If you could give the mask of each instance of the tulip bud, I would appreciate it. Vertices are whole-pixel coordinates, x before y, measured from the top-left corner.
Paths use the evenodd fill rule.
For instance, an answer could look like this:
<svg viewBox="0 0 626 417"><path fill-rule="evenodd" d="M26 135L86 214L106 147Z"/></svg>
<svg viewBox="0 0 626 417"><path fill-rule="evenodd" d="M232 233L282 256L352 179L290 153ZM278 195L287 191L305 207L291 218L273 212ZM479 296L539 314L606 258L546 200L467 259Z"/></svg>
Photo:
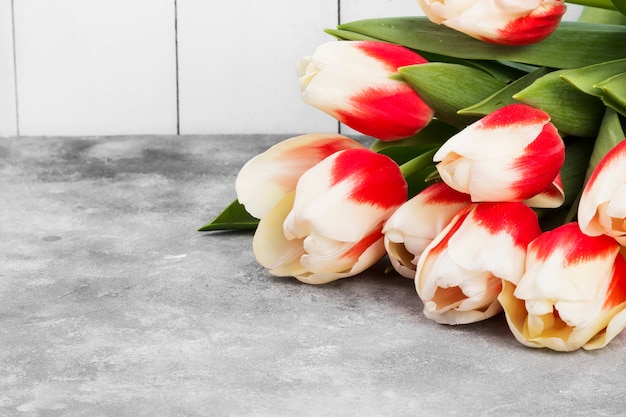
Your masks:
<svg viewBox="0 0 626 417"><path fill-rule="evenodd" d="M248 161L242 168L237 177L235 186L239 202L245 206L246 211L256 218L261 218L284 197L295 190L297 181L304 172L328 156L340 150L355 148L365 148L362 144L345 136L334 134L315 133L298 136L284 140Z"/></svg>
<svg viewBox="0 0 626 417"><path fill-rule="evenodd" d="M620 142L603 157L591 175L582 193L578 208L578 219L582 232L590 236L605 234L614 238L622 245L626 247L626 139Z"/></svg>
<svg viewBox="0 0 626 417"><path fill-rule="evenodd" d="M377 262L385 253L382 230L383 224L407 198L407 185L398 166L388 157L366 149L349 149L334 153L305 172L298 181L295 192L286 196L261 219L253 240L253 250L259 263L278 276L293 276L305 283L320 284L355 275Z"/></svg>
<svg viewBox="0 0 626 417"><path fill-rule="evenodd" d="M461 209L471 204L469 195L458 192L448 186L443 182L438 182L428 187L401 206L387 221L383 229L385 247L391 263L395 270L406 278L414 279L417 262L423 251L432 241L448 224Z"/></svg>
<svg viewBox="0 0 626 417"><path fill-rule="evenodd" d="M398 73L398 67L428 62L424 58L409 49L389 43L369 41L328 42L319 46L311 56L301 58L297 65L297 73L303 101L327 113L348 126L362 133L384 141L391 141L409 137L417 133L430 122L433 112L407 83L391 76Z"/></svg>
<svg viewBox="0 0 626 417"><path fill-rule="evenodd" d="M545 347L560 351L572 351L581 347L585 349L596 349L606 346L626 325L626 261L620 251L620 247L614 239L603 235L591 237L582 233L577 223L569 223L541 235L528 246L525 272L519 280L505 278L502 291L498 298L504 310L510 329L519 342L530 347Z"/></svg>
<svg viewBox="0 0 626 417"><path fill-rule="evenodd" d="M472 201L524 201L543 193L553 194L562 190L558 183L558 175L565 158L565 146L555 127L549 121L550 117L547 113L523 104L513 104L498 109L464 129L444 143L434 156L433 161L438 162L437 169L443 181L458 191L470 194ZM563 201L564 195L556 200L550 198L548 207L558 207Z"/></svg>
<svg viewBox="0 0 626 417"><path fill-rule="evenodd" d="M566 10L566 6L563 0L506 0L500 1L478 0L417 0L425 15L434 23L442 24L472 37L488 42L506 45L526 45L538 42L550 35L557 27Z"/></svg>
<svg viewBox="0 0 626 417"><path fill-rule="evenodd" d="M517 282L524 272L524 263L527 245L541 233L537 217L533 211L522 202L505 202L501 203L479 203L470 205L462 209L449 224L431 243L424 251L418 261L415 280L416 290L424 305L424 315L437 322L447 324L466 324L486 319L502 311L497 299L503 279Z"/></svg>

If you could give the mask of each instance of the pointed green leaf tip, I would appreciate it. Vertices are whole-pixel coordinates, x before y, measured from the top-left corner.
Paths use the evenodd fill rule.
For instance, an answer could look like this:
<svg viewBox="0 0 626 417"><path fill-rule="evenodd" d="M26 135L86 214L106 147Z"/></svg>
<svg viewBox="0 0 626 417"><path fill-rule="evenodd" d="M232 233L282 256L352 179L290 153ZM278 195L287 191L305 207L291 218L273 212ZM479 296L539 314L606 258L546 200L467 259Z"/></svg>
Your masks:
<svg viewBox="0 0 626 417"><path fill-rule="evenodd" d="M559 70L547 74L537 79L529 86L513 95L514 99L542 110L550 114L552 123L556 126L562 136L570 135L584 137L595 137L597 133L605 107L601 101L596 97L588 95L573 87L560 77L564 70Z"/></svg>
<svg viewBox="0 0 626 417"><path fill-rule="evenodd" d="M399 72L418 94L434 111L437 118L457 128L463 128L479 118L471 115L459 115L458 111L483 100L503 88L506 84L496 79L490 75L480 70L462 65L437 62L428 63L409 66L399 68Z"/></svg>
<svg viewBox="0 0 626 417"><path fill-rule="evenodd" d="M214 220L198 229L198 231L236 230L252 230L256 228L259 222L260 221L249 214L238 200L234 200L231 204L222 211Z"/></svg>

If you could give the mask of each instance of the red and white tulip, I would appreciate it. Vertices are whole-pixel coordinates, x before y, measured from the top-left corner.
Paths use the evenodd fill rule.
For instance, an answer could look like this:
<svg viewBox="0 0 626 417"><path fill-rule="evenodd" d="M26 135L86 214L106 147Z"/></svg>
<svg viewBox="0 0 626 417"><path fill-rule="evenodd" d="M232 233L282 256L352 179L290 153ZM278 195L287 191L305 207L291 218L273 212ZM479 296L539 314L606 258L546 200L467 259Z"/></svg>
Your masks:
<svg viewBox="0 0 626 417"><path fill-rule="evenodd" d="M417 0L425 14L432 22L444 25L475 38L488 42L506 45L525 45L535 43L542 40L551 34L558 26L566 10L566 3L562 0Z"/></svg>
<svg viewBox="0 0 626 417"><path fill-rule="evenodd" d="M614 237L622 246L626 246L626 140L623 140L610 150L600 162L590 177L583 191L578 208L578 221L583 233L593 236L604 234Z"/></svg>
<svg viewBox="0 0 626 417"><path fill-rule="evenodd" d="M452 189L443 182L438 182L428 187L401 206L389 219L385 224L383 231L385 238L384 243L390 261L395 270L406 278L414 279L418 260L424 250L461 209L471 204L470 196Z"/></svg>
<svg viewBox="0 0 626 417"><path fill-rule="evenodd" d="M565 158L565 146L554 125L549 122L550 116L544 111L522 104L512 104L499 109L467 127L446 141L435 154L433 160L438 163L436 167L443 181L458 191L469 194L473 202L496 201L519 201L530 200L534 207L554 208L562 205L564 198L559 173Z"/></svg>
<svg viewBox="0 0 626 417"><path fill-rule="evenodd" d="M501 308L497 298L502 286L502 280L517 281L523 275L527 245L541 233L537 217L532 209L520 202L501 202L499 203L476 203L463 208L448 225L431 243L424 251L418 261L415 282L417 292L424 305L425 316L439 323L450 324L466 324L486 319L500 312Z"/></svg>
<svg viewBox="0 0 626 417"><path fill-rule="evenodd" d="M509 327L518 341L527 346L539 348L544 347L559 351L572 351L579 348L594 349L604 347L626 327L626 262L617 242L609 236L601 235L592 237L582 233L577 223L569 223L541 235L529 245L524 275L518 280L505 278L499 300L504 309Z"/></svg>
<svg viewBox="0 0 626 417"><path fill-rule="evenodd" d="M313 133L294 137L282 141L248 161L239 172L235 186L238 200L252 216L260 219L284 197L295 190L297 182L304 172L328 156L340 150L356 148L365 148L362 144L346 136L335 134Z"/></svg>
<svg viewBox="0 0 626 417"><path fill-rule="evenodd" d="M388 157L366 149L349 149L334 153L305 172L298 181L295 192L288 194L261 219L253 239L253 250L259 263L276 276L293 276L304 283L321 284L358 274L378 261L385 253L382 230L383 224L407 198L407 185L397 164Z"/></svg>
<svg viewBox="0 0 626 417"><path fill-rule="evenodd" d="M391 141L410 137L418 132L429 123L433 116L433 111L406 82L390 77L398 72L399 67L427 62L422 56L404 47L389 43L369 41L343 41L325 43L318 47L311 56L300 58L297 64L297 73L303 101L325 112L350 127L364 134L386 141Z"/></svg>

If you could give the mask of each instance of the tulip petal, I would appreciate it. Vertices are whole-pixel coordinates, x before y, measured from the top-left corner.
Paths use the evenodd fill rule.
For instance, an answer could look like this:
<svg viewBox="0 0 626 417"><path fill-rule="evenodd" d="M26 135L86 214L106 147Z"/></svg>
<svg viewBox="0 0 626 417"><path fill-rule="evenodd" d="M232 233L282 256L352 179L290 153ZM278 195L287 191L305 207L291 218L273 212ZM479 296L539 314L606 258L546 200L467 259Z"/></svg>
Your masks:
<svg viewBox="0 0 626 417"><path fill-rule="evenodd" d="M246 210L253 216L260 219L277 203L286 195L295 190L296 183L303 173L317 163L328 156L340 150L354 148L365 148L361 143L342 135L334 134L315 133L298 136L282 141L248 161L242 168L237 177L235 186L239 202L244 205Z"/></svg>
<svg viewBox="0 0 626 417"><path fill-rule="evenodd" d="M318 47L312 56L300 58L296 66L303 101L327 113L343 123L364 134L386 141L396 140L410 137L426 126L433 117L433 112L407 83L400 79L395 79L390 76L398 73L398 67L426 63L425 59L410 49L390 43L369 41L355 41L353 42L328 42Z"/></svg>
<svg viewBox="0 0 626 417"><path fill-rule="evenodd" d="M566 9L564 2L560 0L510 0L492 1L470 0L417 0L425 14L432 22L444 25L478 39L490 42L506 45L525 45L537 42L545 38L556 29Z"/></svg>
<svg viewBox="0 0 626 417"><path fill-rule="evenodd" d="M622 312L626 306L626 261L620 252L619 245L608 236L591 237L583 234L576 223L570 223L543 234L529 245L526 264L526 271L517 285L504 279L503 289L498 298L503 307L510 327L517 340L530 347L546 347L561 351L571 351L579 348L594 349L604 346L626 326L626 319Z"/></svg>
<svg viewBox="0 0 626 417"><path fill-rule="evenodd" d="M460 210L471 203L469 195L458 192L443 182L438 182L428 187L412 198L395 211L385 224L383 231L385 235L385 245L392 265L401 275L411 279L415 278L415 271L418 258L431 241L437 236Z"/></svg>
<svg viewBox="0 0 626 417"><path fill-rule="evenodd" d="M591 236L596 236L602 234L607 234L614 237L622 244L626 244L626 229L624 223L626 216L626 205L625 201L626 189L626 140L619 143L604 156L590 177L583 191L578 208L578 219L582 231Z"/></svg>
<svg viewBox="0 0 626 417"><path fill-rule="evenodd" d="M565 146L556 129L549 121L549 115L542 111L522 104L512 104L491 113L452 137L435 153L433 160L438 163L436 167L442 179L451 187L461 192L470 193L473 202L488 201L523 201L545 191L556 180L565 157ZM549 200L543 204L555 204ZM556 190L550 190L551 195Z"/></svg>
<svg viewBox="0 0 626 417"><path fill-rule="evenodd" d="M529 207L522 203L480 203L464 207L424 251L418 261L415 282L418 294L424 303L424 315L440 323L455 324L468 323L490 317L502 310L497 298L500 292L503 278L517 282L523 273L526 248L529 242L541 233L536 215Z"/></svg>
<svg viewBox="0 0 626 417"><path fill-rule="evenodd" d="M286 239L283 233L282 223L291 209L295 195L295 191L286 196L267 213L260 221L253 239L253 251L258 262L263 266L268 269L271 274L278 276L288 276L301 274L307 272L300 263L300 259L304 252L302 239Z"/></svg>
<svg viewBox="0 0 626 417"><path fill-rule="evenodd" d="M524 203L530 207L539 208L558 208L565 202L565 194L560 174L559 174L551 184L544 190L538 194L524 201Z"/></svg>
<svg viewBox="0 0 626 417"><path fill-rule="evenodd" d="M407 185L397 165L389 157L364 149L352 149L333 154L306 172L298 182L294 207L284 224L285 236L302 237L313 231L331 239L349 242L357 242L390 216L407 198Z"/></svg>

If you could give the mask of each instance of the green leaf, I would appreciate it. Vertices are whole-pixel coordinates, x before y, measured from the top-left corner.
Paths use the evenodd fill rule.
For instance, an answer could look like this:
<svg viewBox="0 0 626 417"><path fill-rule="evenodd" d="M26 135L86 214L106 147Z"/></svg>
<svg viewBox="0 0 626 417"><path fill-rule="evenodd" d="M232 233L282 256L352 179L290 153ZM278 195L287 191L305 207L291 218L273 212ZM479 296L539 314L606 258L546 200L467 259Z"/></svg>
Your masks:
<svg viewBox="0 0 626 417"><path fill-rule="evenodd" d="M626 15L626 0L611 0L612 3L618 11L620 11L622 15Z"/></svg>
<svg viewBox="0 0 626 417"><path fill-rule="evenodd" d="M348 40L346 41L354 40L352 41L367 40L380 41L380 39L369 36L364 35L360 33L345 30L337 29L326 29L323 31L333 36L339 40Z"/></svg>
<svg viewBox="0 0 626 417"><path fill-rule="evenodd" d="M561 77L568 83L574 87L587 94L602 98L602 90L593 86L613 76L626 71L626 58L623 59L615 60L592 65L575 69L565 70L561 73Z"/></svg>
<svg viewBox="0 0 626 417"><path fill-rule="evenodd" d="M516 80L482 101L458 111L458 114L462 114L481 116L486 115L500 108L517 102L512 96L530 85L534 82L534 81L550 72L550 69L544 68L540 68Z"/></svg>
<svg viewBox="0 0 626 417"><path fill-rule="evenodd" d="M588 6L583 9L599 8L613 10L615 9L615 7L611 0L566 0L567 3L577 4L585 6Z"/></svg>
<svg viewBox="0 0 626 417"><path fill-rule="evenodd" d="M626 137L618 115L614 110L607 108L602 120L598 135L594 145L593 151L590 158L586 174L586 178L588 179L603 157L613 148Z"/></svg>
<svg viewBox="0 0 626 417"><path fill-rule="evenodd" d="M566 140L566 145L565 160L560 172L565 194L565 201L562 205L569 207L574 203L584 183L588 164L594 147L594 142L587 138L569 137Z"/></svg>
<svg viewBox="0 0 626 417"><path fill-rule="evenodd" d="M257 227L259 220L249 214L238 200L234 200L231 204L222 211L214 220L198 229L198 231L234 230L251 230Z"/></svg>
<svg viewBox="0 0 626 417"><path fill-rule="evenodd" d="M560 77L564 70L559 70L547 74L539 78L526 88L513 95L514 99L545 111L551 116L551 121L557 128L562 136L595 137L597 133L605 106L598 98L583 93L570 85Z"/></svg>
<svg viewBox="0 0 626 417"><path fill-rule="evenodd" d="M454 63L468 66L482 70L497 79L503 82L509 82L535 69L533 66L511 62L490 60L470 60L458 58L446 55L419 50L418 53L427 60L433 62L439 62ZM339 40L352 41L369 40L382 41L379 39L354 32L336 29L326 29L325 32L329 33Z"/></svg>
<svg viewBox="0 0 626 417"><path fill-rule="evenodd" d="M399 68L399 72L418 93L423 100L435 111L435 116L443 121L461 129L477 120L476 116L456 114L458 111L484 99L505 86L506 85L482 71L462 65L434 62L421 64Z"/></svg>
<svg viewBox="0 0 626 417"><path fill-rule="evenodd" d="M401 165L400 169L408 185L408 196L411 198L429 185L427 180L432 177L433 171L436 171L436 165L433 161L433 157L437 149L433 149L420 155Z"/></svg>
<svg viewBox="0 0 626 417"><path fill-rule="evenodd" d="M355 36L360 35L405 46L417 50L466 59L510 61L555 68L575 68L611 60L622 58L626 41L626 27L619 25L612 25L562 21L557 29L548 37L541 42L524 46L507 46L492 44L475 39L442 25L436 25L423 16L413 17L409 16L361 20L342 24L337 27L342 33L353 32Z"/></svg>
<svg viewBox="0 0 626 417"><path fill-rule="evenodd" d="M399 166L410 160L421 155L426 152L436 148L437 149L450 137L458 132L459 130L437 119L433 119L428 125L415 135L409 138L403 140L390 142L385 142L378 140L374 141L370 147L371 150L388 156L394 160Z"/></svg>
<svg viewBox="0 0 626 417"><path fill-rule="evenodd" d="M626 72L613 76L606 80L594 85L594 87L600 89L602 92L602 99L606 105L610 107L621 114L626 116Z"/></svg>

